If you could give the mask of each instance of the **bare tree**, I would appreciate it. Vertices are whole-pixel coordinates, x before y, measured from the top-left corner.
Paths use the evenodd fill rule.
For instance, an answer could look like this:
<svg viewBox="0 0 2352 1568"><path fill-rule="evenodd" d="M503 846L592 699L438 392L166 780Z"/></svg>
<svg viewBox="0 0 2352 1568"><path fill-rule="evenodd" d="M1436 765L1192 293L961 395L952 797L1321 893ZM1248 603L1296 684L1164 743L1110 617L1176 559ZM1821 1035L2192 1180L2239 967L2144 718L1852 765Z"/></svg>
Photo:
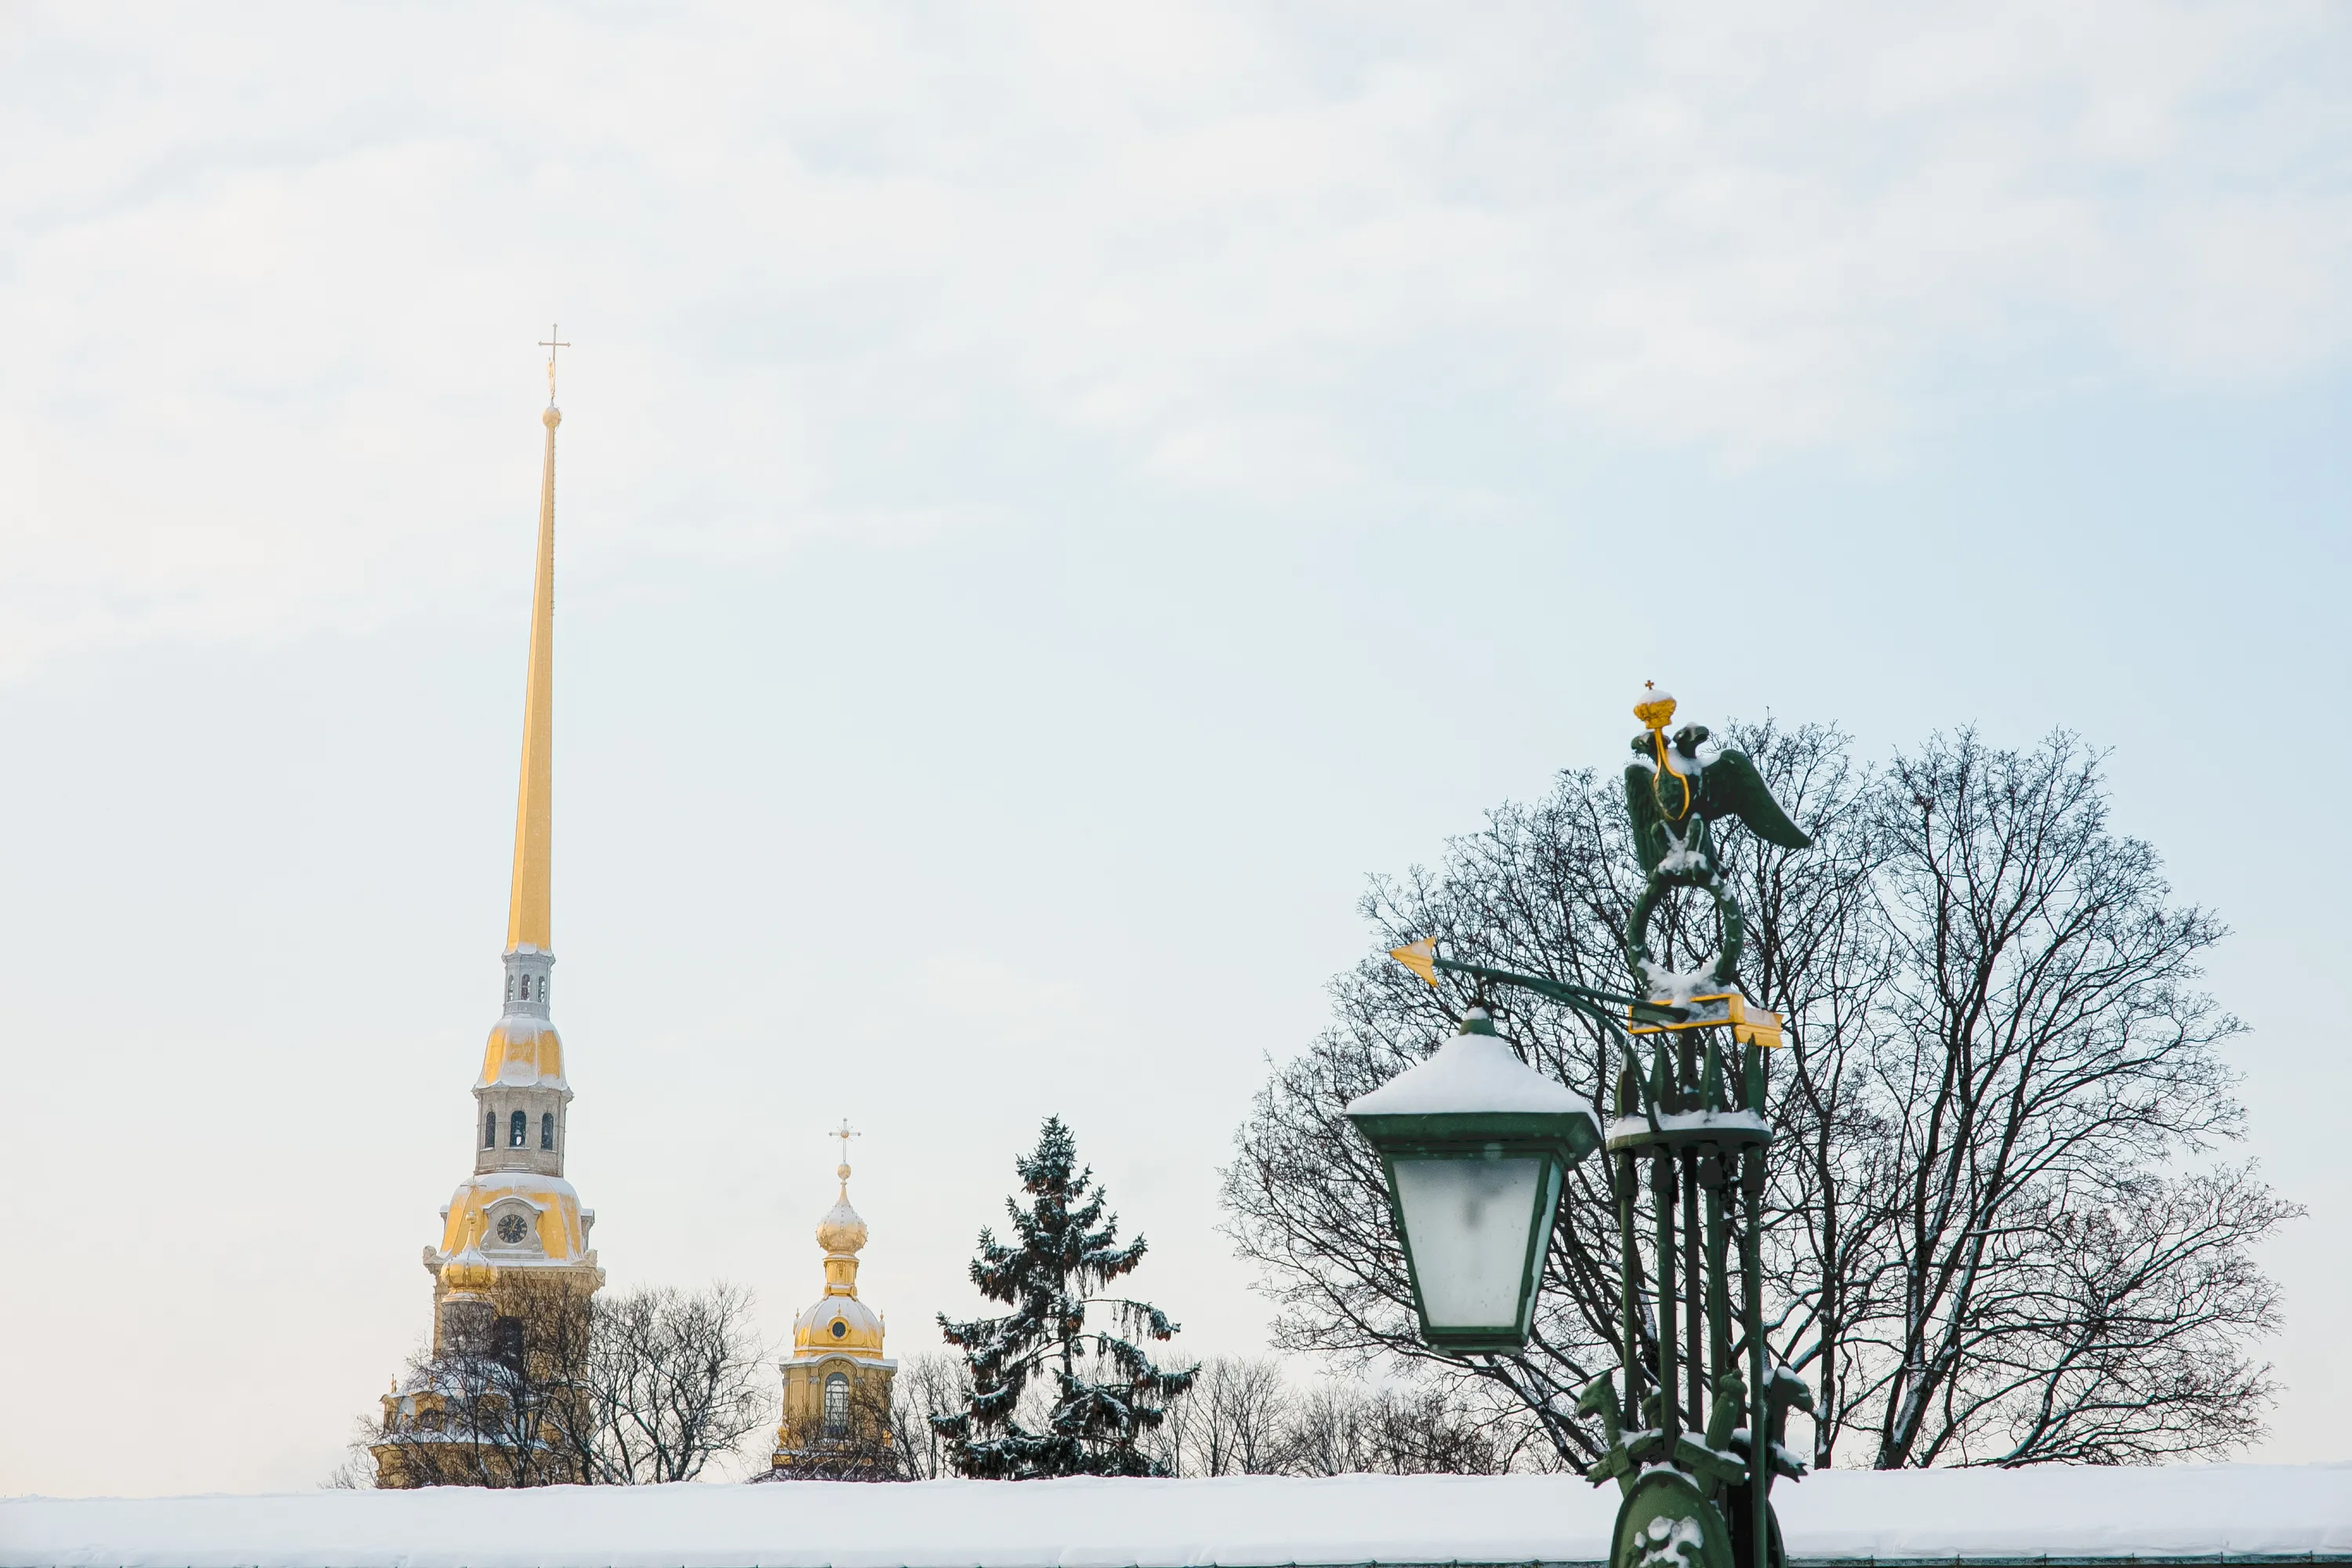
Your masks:
<svg viewBox="0 0 2352 1568"><path fill-rule="evenodd" d="M1170 1401L1168 1419L1161 1431L1161 1456L1170 1474L1182 1476L1282 1473L1286 1466L1287 1430L1296 1400L1278 1362L1269 1358L1248 1359L1213 1357L1202 1362L1192 1386Z"/></svg>
<svg viewBox="0 0 2352 1568"><path fill-rule="evenodd" d="M500 1281L478 1325L460 1315L445 1330L440 1354L417 1357L371 1437L379 1486L462 1485L635 1484L692 1479L767 1419L764 1359L751 1328L748 1292L722 1283L693 1294L658 1289L587 1297L562 1282L519 1273Z"/></svg>
<svg viewBox="0 0 2352 1568"><path fill-rule="evenodd" d="M1352 1473L1500 1473L1515 1468L1547 1468L1552 1451L1523 1408L1486 1398L1481 1385L1427 1381L1402 1386L1370 1386L1358 1380L1333 1377L1303 1391L1291 1384L1276 1359L1216 1357L1202 1362L1192 1387L1171 1402L1157 1456L1169 1475L1196 1477L1245 1474L1334 1475Z"/></svg>
<svg viewBox="0 0 2352 1568"><path fill-rule="evenodd" d="M936 1422L969 1408L972 1388L963 1357L934 1350L903 1358L893 1380L890 1426L900 1467L909 1479L934 1479L953 1476L950 1441L940 1434Z"/></svg>
<svg viewBox="0 0 2352 1568"><path fill-rule="evenodd" d="M696 1479L712 1459L734 1451L743 1437L765 1424L770 1407L764 1355L752 1326L751 1293L740 1287L720 1282L691 1295L660 1287L600 1297L595 1300L590 1350L583 1375L582 1429L572 1435L584 1474L602 1484L647 1484Z"/></svg>
<svg viewBox="0 0 2352 1568"><path fill-rule="evenodd" d="M379 1487L457 1486L508 1488L563 1484L591 1479L572 1436L581 1421L583 1371L589 1359L593 1316L586 1298L564 1281L522 1276L501 1281L493 1297L448 1313L438 1353L418 1355L385 1406L370 1443Z"/></svg>
<svg viewBox="0 0 2352 1568"><path fill-rule="evenodd" d="M1275 1069L1237 1140L1237 1158L1223 1174L1229 1235L1261 1268L1261 1287L1283 1308L1274 1329L1280 1348L1418 1363L1471 1380L1536 1421L1560 1461L1591 1461L1602 1451L1599 1433L1573 1413L1582 1388L1621 1361L1617 1235L1604 1163L1591 1160L1571 1170L1528 1347L1517 1356L1439 1356L1420 1344L1378 1163L1339 1115L1346 1102L1422 1059L1473 1000L1482 1001L1532 1065L1599 1103L1612 1052L1608 1036L1582 1016L1516 991L1485 994L1451 976L1434 991L1387 960L1374 960L1334 982L1335 1022L1306 1054ZM1450 842L1445 868L1375 880L1360 905L1382 948L1433 935L1455 957L1611 990L1624 986L1623 923L1641 889L1616 784L1582 772L1565 773L1546 801L1497 807L1481 833ZM1725 858L1750 911L1747 965L1761 1000L1790 1014L1790 1035L1831 1034L1861 1005L1850 993L1869 964L1851 952L1856 923L1843 915L1851 873L1834 877L1790 865L1790 852L1733 834ZM1831 731L1757 726L1735 732L1780 799L1822 844L1843 837L1867 780L1849 763L1844 738ZM1654 937L1669 967L1696 968L1714 935L1711 921L1669 907Z"/></svg>
<svg viewBox="0 0 2352 1568"><path fill-rule="evenodd" d="M1356 1473L1410 1474L1499 1474L1510 1470L1522 1452L1528 1425L1522 1420L1517 1434L1490 1416L1483 1418L1435 1386L1369 1389L1353 1383L1328 1381L1297 1398L1285 1426L1281 1469L1293 1475L1327 1476Z"/></svg>
<svg viewBox="0 0 2352 1568"><path fill-rule="evenodd" d="M1989 749L1966 731L1895 763L1877 816L1888 851L1878 886L1898 962L1883 1005L1897 1048L1879 1052L1878 1085L1896 1137L1881 1260L1892 1299L1869 1322L1876 1374L1845 1403L1874 1414L1879 1463L2133 1461L2224 1451L2256 1436L2273 1385L2243 1347L2275 1322L2275 1289L2252 1264L2248 1250L2293 1211L2241 1167L2187 1173L2175 1161L2242 1135L2243 1116L2217 1047L2242 1027L2196 987L2200 956L2224 933L2206 910L2172 907L2152 847L2111 833L2097 757L2063 733L2029 753Z"/></svg>
<svg viewBox="0 0 2352 1568"><path fill-rule="evenodd" d="M1750 917L1743 986L1786 1018L1789 1049L1773 1054L1772 1110L1780 1131L1764 1242L1772 1350L1819 1385L1815 1458L1829 1464L1843 1436L1868 1433L1876 1465L2136 1458L2226 1449L2254 1433L2269 1383L2243 1346L2272 1325L2275 1300L2249 1250L2291 1212L2242 1167L2190 1172L2183 1160L2238 1133L2240 1118L2218 1050L2238 1026L2194 987L2198 958L2221 933L2208 914L2172 908L2152 849L2108 833L2095 763L2068 736L2023 755L1941 741L1874 774L1833 731L1764 725L1733 732L1816 845L1794 853L1733 834L1725 860ZM1534 1334L1517 1356L1436 1357L1419 1343L1377 1164L1339 1114L1346 1101L1422 1058L1476 994L1451 977L1442 993L1375 961L1335 982L1335 1022L1305 1055L1272 1071L1223 1176L1229 1230L1278 1305L1279 1346L1433 1367L1527 1413L1562 1462L1595 1458L1599 1437L1572 1414L1577 1392L1620 1360L1613 1227L1601 1161L1578 1166L1551 1241ZM1482 833L1451 843L1444 869L1376 881L1362 906L1383 947L1433 934L1457 957L1613 989L1623 983L1619 933L1635 892L1617 791L1587 773L1568 773L1541 805L1497 808ZM1482 998L1531 1064L1598 1101L1609 1053L1582 1020L1513 993ZM1704 909L1671 911L1663 940L1687 968L1714 940Z"/></svg>

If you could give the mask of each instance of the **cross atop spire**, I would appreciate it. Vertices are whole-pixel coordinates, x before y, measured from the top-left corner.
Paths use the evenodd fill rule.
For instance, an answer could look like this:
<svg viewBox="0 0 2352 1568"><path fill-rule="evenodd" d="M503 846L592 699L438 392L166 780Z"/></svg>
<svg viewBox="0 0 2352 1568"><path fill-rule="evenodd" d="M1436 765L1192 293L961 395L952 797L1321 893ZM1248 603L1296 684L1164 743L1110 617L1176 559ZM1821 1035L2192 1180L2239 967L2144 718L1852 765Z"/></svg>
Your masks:
<svg viewBox="0 0 2352 1568"><path fill-rule="evenodd" d="M845 1183L850 1173L848 1163L848 1147L850 1139L861 1134L852 1127L845 1116L837 1129L832 1131L828 1135L837 1137L842 1140L842 1153L838 1174Z"/></svg>
<svg viewBox="0 0 2352 1568"><path fill-rule="evenodd" d="M572 346L567 342L560 341L560 335L556 324L551 323L551 339L541 341L538 346L549 347L550 351L547 370L550 406L555 404L556 375L556 351L562 348Z"/></svg>

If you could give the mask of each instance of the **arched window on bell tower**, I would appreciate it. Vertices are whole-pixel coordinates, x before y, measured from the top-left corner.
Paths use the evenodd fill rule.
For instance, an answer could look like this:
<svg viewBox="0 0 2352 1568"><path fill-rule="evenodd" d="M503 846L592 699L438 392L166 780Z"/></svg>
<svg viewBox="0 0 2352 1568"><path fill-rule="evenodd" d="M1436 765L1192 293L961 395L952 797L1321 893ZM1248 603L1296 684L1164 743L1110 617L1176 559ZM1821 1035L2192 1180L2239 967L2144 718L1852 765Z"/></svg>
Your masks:
<svg viewBox="0 0 2352 1568"><path fill-rule="evenodd" d="M509 1146L516 1148L526 1147L528 1120L526 1112L518 1109L512 1112L509 1121Z"/></svg>
<svg viewBox="0 0 2352 1568"><path fill-rule="evenodd" d="M542 1113L541 1120L540 1146L541 1150L551 1150L554 1149L555 1127L555 1120L551 1111Z"/></svg>
<svg viewBox="0 0 2352 1568"><path fill-rule="evenodd" d="M824 1390L823 1421L824 1434L829 1437L840 1437L846 1434L849 1422L849 1395L848 1380L845 1374L837 1372L827 1377Z"/></svg>
<svg viewBox="0 0 2352 1568"><path fill-rule="evenodd" d="M496 1146L496 1111L486 1111L483 1146L486 1150Z"/></svg>

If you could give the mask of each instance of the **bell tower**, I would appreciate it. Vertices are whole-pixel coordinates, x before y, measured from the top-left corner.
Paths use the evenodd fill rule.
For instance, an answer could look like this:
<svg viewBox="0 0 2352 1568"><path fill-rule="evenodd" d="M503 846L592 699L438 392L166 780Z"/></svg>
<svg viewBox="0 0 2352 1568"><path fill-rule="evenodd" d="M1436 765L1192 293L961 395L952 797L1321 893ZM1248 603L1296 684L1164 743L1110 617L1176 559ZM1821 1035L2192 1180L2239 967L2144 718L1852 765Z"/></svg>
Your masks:
<svg viewBox="0 0 2352 1568"><path fill-rule="evenodd" d="M434 1278L434 1356L486 1344L502 1324L528 1329L505 1311L520 1281L561 1284L566 1299L583 1300L604 1281L588 1238L595 1220L564 1176L571 1100L562 1040L551 1020L551 929L555 450L561 414L554 402L554 353L551 331L542 471L509 910L500 1015L489 1031L472 1095L472 1171L444 1209L441 1244L424 1248L423 1264ZM416 1421L435 1396L421 1387L395 1390L384 1399L387 1433ZM404 1485L400 1448L377 1448L384 1485Z"/></svg>
<svg viewBox="0 0 2352 1568"><path fill-rule="evenodd" d="M799 1314L794 1322L792 1357L782 1363L782 1417L771 1466L780 1473L812 1468L826 1473L855 1472L861 1458L879 1461L891 1443L887 1415L896 1363L883 1356L884 1321L857 1298L859 1254L869 1240L868 1227L847 1199L847 1142L856 1134L845 1121L833 1135L842 1139L844 1155L835 1172L841 1185L836 1202L821 1218L814 1236L823 1254L824 1294Z"/></svg>

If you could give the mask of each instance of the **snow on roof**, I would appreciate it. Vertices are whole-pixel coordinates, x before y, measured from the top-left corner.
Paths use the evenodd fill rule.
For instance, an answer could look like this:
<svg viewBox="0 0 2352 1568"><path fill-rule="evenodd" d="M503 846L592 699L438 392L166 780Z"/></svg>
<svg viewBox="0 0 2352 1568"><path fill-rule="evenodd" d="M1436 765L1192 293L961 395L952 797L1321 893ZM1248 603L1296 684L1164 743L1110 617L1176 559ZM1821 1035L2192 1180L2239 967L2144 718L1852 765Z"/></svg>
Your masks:
<svg viewBox="0 0 2352 1568"><path fill-rule="evenodd" d="M1524 1064L1498 1037L1490 1033L1463 1033L1448 1037L1432 1056L1346 1106L1349 1115L1423 1114L1484 1111L1591 1113L1570 1089ZM1484 1012L1474 1008L1470 1017L1483 1020Z"/></svg>
<svg viewBox="0 0 2352 1568"><path fill-rule="evenodd" d="M0 1500L0 1564L9 1568L1274 1568L1277 1565L1586 1563L1600 1562L1620 1493L1569 1477L1349 1477L1322 1479L1256 1477L1181 1480L940 1481L902 1485L813 1482L487 1491L468 1489L173 1500ZM1792 1558L1801 1563L2264 1557L2352 1562L2352 1466L2222 1466L1821 1473L1774 1491Z"/></svg>

